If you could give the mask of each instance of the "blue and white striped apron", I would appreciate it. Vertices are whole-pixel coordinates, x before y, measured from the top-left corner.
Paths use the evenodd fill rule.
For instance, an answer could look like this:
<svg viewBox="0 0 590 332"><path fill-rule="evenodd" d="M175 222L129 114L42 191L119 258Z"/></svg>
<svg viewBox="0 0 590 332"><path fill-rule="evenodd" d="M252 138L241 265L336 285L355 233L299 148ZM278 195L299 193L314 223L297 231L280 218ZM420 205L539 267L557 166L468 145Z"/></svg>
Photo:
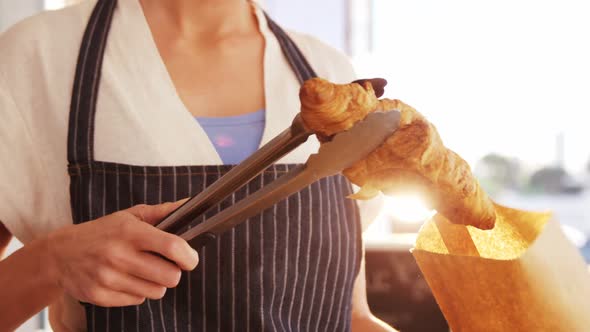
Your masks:
<svg viewBox="0 0 590 332"><path fill-rule="evenodd" d="M200 251L200 265L193 272L184 272L178 287L169 290L162 300L148 300L141 305L118 308L104 308L86 304L87 331L350 331L352 288L360 263L360 224L356 204L345 197L352 192L349 182L340 175L322 180L270 208L221 236ZM198 193L228 171L232 166L151 166L127 165L94 160L94 122L102 62L111 20L117 4L117 0L98 0L85 32L79 55L69 118L68 148L71 200L74 222L78 224L142 203L153 204L181 199ZM295 44L277 24L268 18L268 25L280 43L283 52L300 82L316 75ZM282 175L296 165L274 165L226 200L211 213L227 207Z"/></svg>

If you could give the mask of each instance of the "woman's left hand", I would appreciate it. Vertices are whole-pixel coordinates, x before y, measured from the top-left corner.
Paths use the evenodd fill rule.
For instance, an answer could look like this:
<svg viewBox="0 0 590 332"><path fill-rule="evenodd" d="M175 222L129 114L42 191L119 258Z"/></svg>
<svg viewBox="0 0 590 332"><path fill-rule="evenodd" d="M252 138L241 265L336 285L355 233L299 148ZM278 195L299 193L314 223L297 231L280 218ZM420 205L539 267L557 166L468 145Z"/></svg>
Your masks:
<svg viewBox="0 0 590 332"><path fill-rule="evenodd" d="M356 317L353 316L352 321L352 332L398 332L387 324L371 314L366 316Z"/></svg>

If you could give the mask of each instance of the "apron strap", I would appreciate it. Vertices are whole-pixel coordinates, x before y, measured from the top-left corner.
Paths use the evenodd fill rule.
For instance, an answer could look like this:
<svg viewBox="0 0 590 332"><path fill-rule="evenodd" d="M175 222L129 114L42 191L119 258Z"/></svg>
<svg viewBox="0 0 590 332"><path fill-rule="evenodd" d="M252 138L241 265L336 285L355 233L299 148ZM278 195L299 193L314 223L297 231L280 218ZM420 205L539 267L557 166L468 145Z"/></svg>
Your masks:
<svg viewBox="0 0 590 332"><path fill-rule="evenodd" d="M68 161L70 165L81 163L88 163L94 160L94 122L103 60L109 31L116 6L118 0L98 0L87 25L80 48L72 93L69 118L68 139ZM297 46L284 30L264 12L270 29L278 40L280 46L300 84L307 80L317 76L315 72Z"/></svg>
<svg viewBox="0 0 590 332"><path fill-rule="evenodd" d="M83 162L89 162L93 160L94 144L94 119L96 111L96 102L98 94L103 58L108 35L117 0L98 0L87 25L79 52L70 106L68 137L68 162L71 164Z"/></svg>
<svg viewBox="0 0 590 332"><path fill-rule="evenodd" d="M270 29L274 34L278 40L280 46L299 82L301 84L309 79L317 77L317 75L305 57L297 46L284 30L265 13L264 13Z"/></svg>

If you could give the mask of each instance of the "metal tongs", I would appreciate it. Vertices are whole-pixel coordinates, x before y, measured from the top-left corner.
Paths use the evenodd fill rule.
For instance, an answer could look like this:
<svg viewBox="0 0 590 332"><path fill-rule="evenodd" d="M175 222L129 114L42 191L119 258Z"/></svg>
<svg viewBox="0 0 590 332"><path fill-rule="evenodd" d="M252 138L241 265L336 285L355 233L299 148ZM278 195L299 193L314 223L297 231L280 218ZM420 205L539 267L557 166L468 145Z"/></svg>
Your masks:
<svg viewBox="0 0 590 332"><path fill-rule="evenodd" d="M160 222L156 227L179 236L190 243L193 248L200 248L220 234L256 215L277 202L321 179L338 173L363 159L385 141L398 128L400 115L397 110L383 112L374 112L347 131L334 135L330 141L321 145L318 152L311 155L305 163L293 169L283 176L233 205L210 218L179 234L178 233L198 219L207 211L218 204L229 195L251 180L269 166L302 144L313 134L304 124L300 114L296 116L291 126L200 193L190 199Z"/></svg>

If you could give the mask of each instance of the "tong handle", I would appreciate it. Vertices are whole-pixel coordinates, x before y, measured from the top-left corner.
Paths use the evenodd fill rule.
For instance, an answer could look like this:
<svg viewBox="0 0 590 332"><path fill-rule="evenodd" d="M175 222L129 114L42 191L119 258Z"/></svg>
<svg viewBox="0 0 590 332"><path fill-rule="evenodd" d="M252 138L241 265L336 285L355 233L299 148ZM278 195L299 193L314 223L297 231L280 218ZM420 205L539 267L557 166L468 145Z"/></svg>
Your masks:
<svg viewBox="0 0 590 332"><path fill-rule="evenodd" d="M205 234L220 234L234 227L245 220L258 214L265 209L270 207L279 201L301 190L314 182L327 175L318 173L311 170L304 164L297 167L273 182L245 198L228 208L223 210L217 214L210 218L184 232L179 236L191 244L200 245L209 238L213 236Z"/></svg>
<svg viewBox="0 0 590 332"><path fill-rule="evenodd" d="M215 234L219 234L256 215L270 206L322 178L336 174L365 158L373 151L385 142L399 126L400 112L395 111L387 112L374 112L350 129L333 137L331 141L320 146L318 153L310 155L305 164L298 166L286 174L228 208L179 235L184 239L188 241L208 232Z"/></svg>
<svg viewBox="0 0 590 332"><path fill-rule="evenodd" d="M292 125L244 161L234 167L227 173L207 188L189 200L162 220L156 227L165 231L175 234L188 225L211 208L215 206L225 198L251 180L269 166L282 157L287 154L306 141L312 133L306 128L299 114L293 121Z"/></svg>

